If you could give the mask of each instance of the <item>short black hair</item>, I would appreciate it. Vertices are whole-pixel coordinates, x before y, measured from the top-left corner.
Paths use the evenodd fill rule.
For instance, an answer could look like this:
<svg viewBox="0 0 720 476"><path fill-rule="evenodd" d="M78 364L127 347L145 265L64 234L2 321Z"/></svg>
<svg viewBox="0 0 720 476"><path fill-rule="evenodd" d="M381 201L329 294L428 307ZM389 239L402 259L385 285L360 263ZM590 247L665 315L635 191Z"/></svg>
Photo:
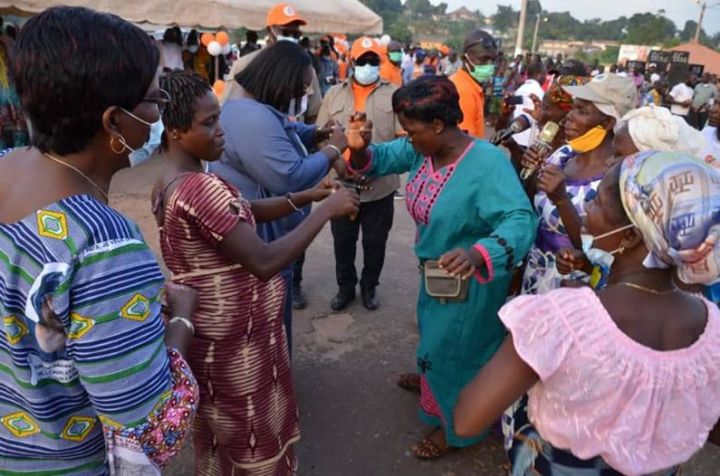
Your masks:
<svg viewBox="0 0 720 476"><path fill-rule="evenodd" d="M194 72L177 70L167 73L160 78L160 87L170 95L170 102L163 111L162 119L165 130L178 129L184 132L188 131L192 126L193 119L195 115L195 106L196 100L213 91L210 86L203 77ZM162 139L162 145L166 146L165 132Z"/></svg>
<svg viewBox="0 0 720 476"><path fill-rule="evenodd" d="M397 114L403 113L407 118L427 123L431 123L435 119L441 120L445 125L455 126L464 119L459 103L459 94L454 84L447 77L441 76L426 75L412 81L393 93L392 101L393 111Z"/></svg>
<svg viewBox="0 0 720 476"><path fill-rule="evenodd" d="M580 61L575 59L567 59L562 65L559 69L560 75L580 76L583 77L588 76L588 73L586 65Z"/></svg>
<svg viewBox="0 0 720 476"><path fill-rule="evenodd" d="M305 89L305 78L308 70L312 64L310 56L298 45L288 41L278 41L261 51L251 62L247 67L235 76L235 80L250 94L258 101L273 107L279 111L286 112L289 107L291 99L302 97Z"/></svg>
<svg viewBox="0 0 720 476"><path fill-rule="evenodd" d="M541 62L532 62L527 68L527 75L529 78L533 78L541 74L546 74L546 69L545 65Z"/></svg>
<svg viewBox="0 0 720 476"><path fill-rule="evenodd" d="M197 30L196 29L192 29L189 33L186 40L186 43L188 46L199 45L199 35Z"/></svg>
<svg viewBox="0 0 720 476"><path fill-rule="evenodd" d="M246 40L252 42L257 42L259 37L257 32L253 30L248 30L246 33Z"/></svg>
<svg viewBox="0 0 720 476"><path fill-rule="evenodd" d="M53 152L60 155L79 152L85 148L102 128L102 116L107 107L118 106L131 111L142 101L156 75L159 59L159 52L153 41L139 28L115 15L101 13L82 7L53 7L31 18L22 29L14 46L12 73L23 107L32 125L31 143L43 152Z"/></svg>

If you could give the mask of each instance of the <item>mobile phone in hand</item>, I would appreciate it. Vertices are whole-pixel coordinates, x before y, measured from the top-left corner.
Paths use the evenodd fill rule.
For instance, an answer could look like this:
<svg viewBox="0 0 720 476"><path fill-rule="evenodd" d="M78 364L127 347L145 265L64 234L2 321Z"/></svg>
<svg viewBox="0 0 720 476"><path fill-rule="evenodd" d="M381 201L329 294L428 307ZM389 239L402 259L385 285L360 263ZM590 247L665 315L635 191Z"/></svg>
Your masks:
<svg viewBox="0 0 720 476"><path fill-rule="evenodd" d="M524 99L523 96L516 95L505 98L505 101L506 105L511 106L520 105L524 103Z"/></svg>

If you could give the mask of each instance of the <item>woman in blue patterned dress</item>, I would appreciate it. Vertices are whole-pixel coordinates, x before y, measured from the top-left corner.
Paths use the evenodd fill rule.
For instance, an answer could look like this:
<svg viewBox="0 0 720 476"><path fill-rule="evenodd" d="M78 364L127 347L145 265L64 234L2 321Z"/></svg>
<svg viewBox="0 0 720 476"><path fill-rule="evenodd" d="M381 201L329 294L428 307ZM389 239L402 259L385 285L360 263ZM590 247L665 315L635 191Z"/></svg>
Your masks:
<svg viewBox="0 0 720 476"><path fill-rule="evenodd" d="M531 181L535 181L537 192L534 196L534 205L540 219L537 238L528 256L522 286L522 294L539 294L558 288L563 277L557 272L555 255L561 248L580 247L581 216L585 202L592 199L604 174L614 162L613 127L635 104L636 91L630 79L612 75L601 75L582 86L563 86L564 92L574 97L573 107L566 117L564 131L568 144L555 151ZM532 150L525 156L523 166L537 169L537 156Z"/></svg>
<svg viewBox="0 0 720 476"><path fill-rule="evenodd" d="M13 75L33 132L33 147L16 150L0 160L0 311L4 331L0 335L0 369L4 378L0 390L0 474L96 475L117 474L156 475L181 448L197 407L197 385L181 354L191 337L194 302L172 294L167 297L175 316L165 327L160 312L163 274L135 224L107 205L109 181L117 171L129 165L128 153L147 142L151 123L158 121L164 98L157 84L158 49L142 30L117 17L82 8L54 7L30 19L19 36L14 49Z"/></svg>

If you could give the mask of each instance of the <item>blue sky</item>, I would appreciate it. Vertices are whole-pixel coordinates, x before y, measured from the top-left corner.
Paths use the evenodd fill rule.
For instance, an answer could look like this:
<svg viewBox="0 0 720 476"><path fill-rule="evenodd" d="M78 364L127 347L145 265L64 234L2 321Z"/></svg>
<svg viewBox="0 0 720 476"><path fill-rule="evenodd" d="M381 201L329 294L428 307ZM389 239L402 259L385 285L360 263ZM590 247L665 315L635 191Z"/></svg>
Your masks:
<svg viewBox="0 0 720 476"><path fill-rule="evenodd" d="M666 15L676 23L679 29L683 29L686 19L698 20L700 8L693 0L577 0L573 1L563 0L540 0L544 9L550 11L569 11L575 17L581 20L593 18L600 18L606 20L616 18L623 15L630 16L635 13L652 12L662 9L666 10ZM488 15L495 12L498 4L506 5L510 4L517 10L520 6L520 0L503 0L499 1L481 0L444 0L448 3L450 11L463 6L473 9L479 9L484 14ZM703 23L704 30L712 35L720 30L720 5L713 8L708 8ZM720 4L720 0L710 0L707 5ZM431 3L438 4L442 0L431 0Z"/></svg>

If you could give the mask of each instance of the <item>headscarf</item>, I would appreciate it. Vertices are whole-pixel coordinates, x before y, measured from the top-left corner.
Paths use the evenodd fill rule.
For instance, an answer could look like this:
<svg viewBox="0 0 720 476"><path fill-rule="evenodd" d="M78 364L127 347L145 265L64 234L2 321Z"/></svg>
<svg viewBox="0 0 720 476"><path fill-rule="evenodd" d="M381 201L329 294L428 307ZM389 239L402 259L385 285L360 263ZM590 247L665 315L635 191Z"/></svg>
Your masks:
<svg viewBox="0 0 720 476"><path fill-rule="evenodd" d="M551 101L567 112L573 107L573 97L564 90L562 86L580 86L585 84L590 81L591 78L587 77L570 75L562 75L555 80L547 91Z"/></svg>
<svg viewBox="0 0 720 476"><path fill-rule="evenodd" d="M642 263L648 268L661 268L676 267L679 279L688 284L700 284L709 286L720 282L720 167L715 167L685 153L648 151L639 153L624 160L621 167L620 186L622 201L627 215L640 232L650 253Z"/></svg>
<svg viewBox="0 0 720 476"><path fill-rule="evenodd" d="M682 117L673 115L665 108L652 105L632 110L623 117L623 121L627 123L629 133L635 145L639 151L673 151L684 152L694 156L699 154L705 147L705 140L702 133L689 125Z"/></svg>

